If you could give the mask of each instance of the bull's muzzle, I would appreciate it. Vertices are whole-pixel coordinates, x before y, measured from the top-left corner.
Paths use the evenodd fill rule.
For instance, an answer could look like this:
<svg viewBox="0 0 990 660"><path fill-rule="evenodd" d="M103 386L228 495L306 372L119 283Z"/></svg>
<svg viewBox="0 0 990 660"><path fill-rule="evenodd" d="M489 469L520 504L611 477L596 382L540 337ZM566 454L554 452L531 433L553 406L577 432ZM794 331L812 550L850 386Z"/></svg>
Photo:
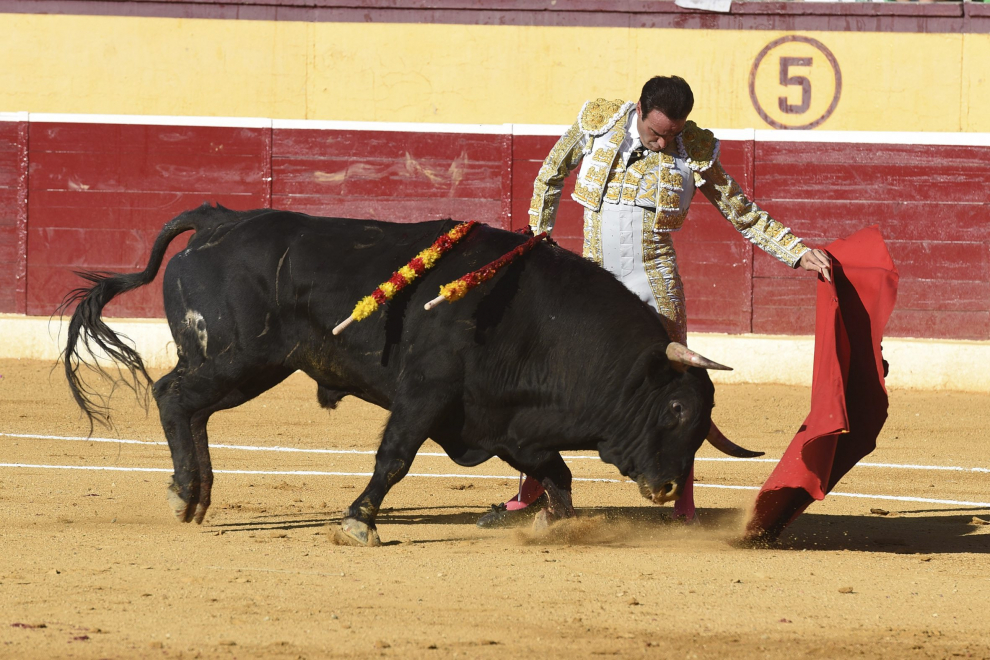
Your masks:
<svg viewBox="0 0 990 660"><path fill-rule="evenodd" d="M655 489L648 485L645 478L641 477L637 482L641 493L645 498L656 504L660 504L678 499L681 493L681 487L674 481L667 481L658 488Z"/></svg>

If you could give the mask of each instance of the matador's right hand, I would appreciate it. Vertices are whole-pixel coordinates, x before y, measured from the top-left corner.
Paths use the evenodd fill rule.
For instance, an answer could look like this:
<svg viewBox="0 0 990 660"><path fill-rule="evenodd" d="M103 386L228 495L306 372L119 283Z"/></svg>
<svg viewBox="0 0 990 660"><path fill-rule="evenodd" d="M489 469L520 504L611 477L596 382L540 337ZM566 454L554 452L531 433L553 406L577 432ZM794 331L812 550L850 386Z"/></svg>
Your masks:
<svg viewBox="0 0 990 660"><path fill-rule="evenodd" d="M831 282L831 259L827 252L820 249L814 248L805 253L798 262L798 266L806 270L818 272L827 282Z"/></svg>

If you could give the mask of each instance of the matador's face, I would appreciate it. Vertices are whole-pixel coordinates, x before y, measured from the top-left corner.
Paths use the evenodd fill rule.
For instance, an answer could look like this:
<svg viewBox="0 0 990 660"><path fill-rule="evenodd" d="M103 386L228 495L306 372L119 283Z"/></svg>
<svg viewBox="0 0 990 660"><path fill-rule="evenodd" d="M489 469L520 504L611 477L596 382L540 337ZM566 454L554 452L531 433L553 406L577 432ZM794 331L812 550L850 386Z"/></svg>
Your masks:
<svg viewBox="0 0 990 660"><path fill-rule="evenodd" d="M651 151L658 152L663 151L673 153L673 149L676 149L676 137L684 128L687 119L672 120L658 110L653 110L644 119L641 104L637 102L637 127L643 145Z"/></svg>

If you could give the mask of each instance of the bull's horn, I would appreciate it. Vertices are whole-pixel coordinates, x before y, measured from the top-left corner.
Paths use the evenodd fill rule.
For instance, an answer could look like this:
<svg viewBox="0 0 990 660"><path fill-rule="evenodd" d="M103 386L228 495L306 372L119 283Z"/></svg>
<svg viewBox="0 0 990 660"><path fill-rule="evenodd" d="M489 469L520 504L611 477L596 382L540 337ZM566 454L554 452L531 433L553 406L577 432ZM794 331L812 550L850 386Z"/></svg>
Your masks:
<svg viewBox="0 0 990 660"><path fill-rule="evenodd" d="M730 456L738 458L755 458L764 455L764 452L751 451L735 444L726 437L713 422L706 440L720 451Z"/></svg>
<svg viewBox="0 0 990 660"><path fill-rule="evenodd" d="M732 370L732 368L715 362L689 349L685 345L675 342L670 342L666 349L666 356L670 361L703 368L707 369L726 370Z"/></svg>

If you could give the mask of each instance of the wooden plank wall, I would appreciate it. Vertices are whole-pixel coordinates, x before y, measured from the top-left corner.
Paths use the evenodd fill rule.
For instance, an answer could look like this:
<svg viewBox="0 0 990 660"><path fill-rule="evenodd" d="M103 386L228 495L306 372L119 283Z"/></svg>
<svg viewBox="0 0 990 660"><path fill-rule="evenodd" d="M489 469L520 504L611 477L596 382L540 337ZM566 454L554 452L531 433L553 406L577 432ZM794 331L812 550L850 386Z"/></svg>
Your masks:
<svg viewBox="0 0 990 660"><path fill-rule="evenodd" d="M27 121L0 121L0 311L25 313L26 226L27 220L26 191L27 179Z"/></svg>
<svg viewBox="0 0 990 660"><path fill-rule="evenodd" d="M394 131L324 130L275 128L274 132L272 162L272 206L312 214L409 222L448 218L477 220L501 227L508 227L509 209L502 192L509 174L508 161L511 154L511 137L507 135L431 133L410 133Z"/></svg>
<svg viewBox="0 0 990 660"><path fill-rule="evenodd" d="M951 339L990 339L990 207L986 192L990 187L990 147L931 146L923 145L756 142L756 198L775 215L788 221L798 234L817 244L825 244L871 224L879 225L900 275L897 306L887 328L891 336L933 337ZM753 333L807 334L812 333L812 281L781 269L765 255L755 255Z"/></svg>
<svg viewBox="0 0 990 660"><path fill-rule="evenodd" d="M673 238L684 285L689 331L736 333L750 333L754 304L752 279L754 251L753 245L739 234L735 229L701 193L697 193L682 230L675 233ZM736 180L751 199L753 190L753 143L749 141L723 141L720 158L726 171ZM786 271L787 267L777 262L776 268Z"/></svg>
<svg viewBox="0 0 990 660"><path fill-rule="evenodd" d="M145 268L152 246L164 223L181 212L208 201L243 209L263 207L269 204L270 129L225 127L145 126L86 123L32 123L30 134L29 223L27 257L27 314L46 316L54 312L65 294L82 282L72 272L80 270L137 271ZM161 272L155 283L119 298L106 309L109 317L162 317ZM166 259L186 245L187 235L174 240Z"/></svg>
<svg viewBox="0 0 990 660"><path fill-rule="evenodd" d="M443 217L478 220L510 230L525 227L533 178L556 138L545 136L320 129L156 126L38 122L0 122L0 311L50 316L68 291L80 283L73 270L142 270L162 225L180 212L210 200L238 210L271 206L316 214L410 222ZM813 244L824 244L868 225L879 224L901 274L900 297L888 330L891 336L990 340L990 205L984 198L990 182L990 147L725 141L722 147L722 164L757 202ZM745 241L700 194L682 230L674 235L686 293L691 332L809 334L813 331L814 278L774 261ZM122 297L107 310L110 316L155 317L162 315L160 283ZM569 179L554 235L565 248L581 252L582 209L569 198L573 177ZM173 244L170 255L185 245L182 237Z"/></svg>

